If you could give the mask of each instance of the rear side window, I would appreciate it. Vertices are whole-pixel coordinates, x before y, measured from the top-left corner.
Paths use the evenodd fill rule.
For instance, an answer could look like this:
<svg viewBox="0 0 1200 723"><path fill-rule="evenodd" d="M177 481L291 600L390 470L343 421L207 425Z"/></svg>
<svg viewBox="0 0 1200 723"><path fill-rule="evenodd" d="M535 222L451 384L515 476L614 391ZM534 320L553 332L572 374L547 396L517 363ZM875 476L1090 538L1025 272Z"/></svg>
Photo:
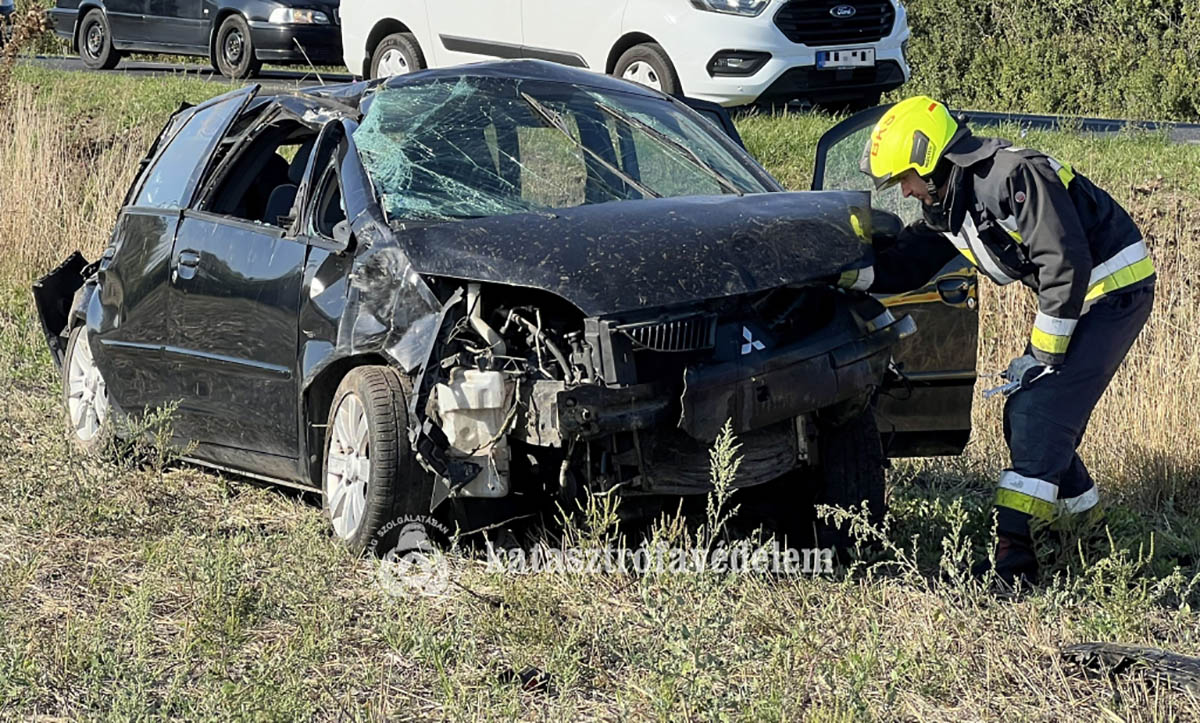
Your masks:
<svg viewBox="0 0 1200 723"><path fill-rule="evenodd" d="M203 168L213 149L222 136L233 116L241 109L243 99L235 97L197 110L151 164L133 205L163 208L177 208L187 205Z"/></svg>

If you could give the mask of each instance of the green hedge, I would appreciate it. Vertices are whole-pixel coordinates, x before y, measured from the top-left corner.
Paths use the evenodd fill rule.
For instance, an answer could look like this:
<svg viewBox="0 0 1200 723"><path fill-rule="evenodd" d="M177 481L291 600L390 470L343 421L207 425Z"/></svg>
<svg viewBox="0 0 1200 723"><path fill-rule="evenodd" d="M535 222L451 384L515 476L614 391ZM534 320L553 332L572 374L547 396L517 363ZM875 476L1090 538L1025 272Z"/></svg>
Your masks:
<svg viewBox="0 0 1200 723"><path fill-rule="evenodd" d="M913 37L908 50L913 72L912 81L897 92L898 97L924 92L957 107L1005 111L1039 112L1159 120L1200 121L1200 0L908 0L907 5Z"/></svg>

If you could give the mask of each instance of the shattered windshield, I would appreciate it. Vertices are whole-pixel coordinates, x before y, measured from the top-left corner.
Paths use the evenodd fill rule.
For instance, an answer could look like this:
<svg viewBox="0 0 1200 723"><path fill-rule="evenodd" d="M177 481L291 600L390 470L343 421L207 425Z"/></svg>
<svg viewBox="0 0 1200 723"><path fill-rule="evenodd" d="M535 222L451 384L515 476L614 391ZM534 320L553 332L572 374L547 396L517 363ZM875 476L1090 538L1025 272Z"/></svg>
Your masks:
<svg viewBox="0 0 1200 723"><path fill-rule="evenodd" d="M354 139L389 220L441 221L543 211L620 200L731 193L756 193L770 191L716 134L706 121L694 119L667 102L650 97L540 81L482 77L461 77L381 89L373 98Z"/></svg>

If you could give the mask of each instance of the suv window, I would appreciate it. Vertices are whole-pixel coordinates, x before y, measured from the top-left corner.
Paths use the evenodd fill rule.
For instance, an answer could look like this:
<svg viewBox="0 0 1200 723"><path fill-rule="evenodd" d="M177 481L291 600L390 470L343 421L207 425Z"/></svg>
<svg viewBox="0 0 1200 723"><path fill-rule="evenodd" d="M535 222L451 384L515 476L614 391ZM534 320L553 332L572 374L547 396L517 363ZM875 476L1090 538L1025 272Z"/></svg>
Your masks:
<svg viewBox="0 0 1200 723"><path fill-rule="evenodd" d="M232 116L240 110L243 98L235 97L198 109L154 160L139 189L134 205L161 208L184 207L189 200L199 175L198 171L206 162L213 148L219 141Z"/></svg>

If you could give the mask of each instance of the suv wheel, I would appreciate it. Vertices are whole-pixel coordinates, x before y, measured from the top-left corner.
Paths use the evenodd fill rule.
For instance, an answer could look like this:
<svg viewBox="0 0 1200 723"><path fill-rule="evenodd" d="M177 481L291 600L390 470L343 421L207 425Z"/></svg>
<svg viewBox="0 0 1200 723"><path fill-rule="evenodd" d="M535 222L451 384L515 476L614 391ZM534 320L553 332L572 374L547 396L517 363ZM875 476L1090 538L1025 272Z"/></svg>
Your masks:
<svg viewBox="0 0 1200 723"><path fill-rule="evenodd" d="M74 444L88 454L97 454L103 446L112 427L112 417L106 383L95 363L86 335L86 326L80 325L70 332L62 367L63 404Z"/></svg>
<svg viewBox="0 0 1200 723"><path fill-rule="evenodd" d="M396 33L387 36L380 41L372 55L370 69L370 78L383 78L415 72L426 67L423 55L415 37L410 33Z"/></svg>
<svg viewBox="0 0 1200 723"><path fill-rule="evenodd" d="M416 517L428 513L433 486L433 478L422 469L408 443L407 399L411 389L411 380L386 366L365 366L352 369L341 382L335 394L328 417L322 472L323 507L337 537L353 549L364 550L386 524L397 523L400 516Z"/></svg>
<svg viewBox="0 0 1200 723"><path fill-rule="evenodd" d="M679 80L673 65L662 47L656 43L645 43L633 47L623 53L615 65L613 75L622 79L634 81L668 95L681 95L681 90Z"/></svg>
<svg viewBox="0 0 1200 723"><path fill-rule="evenodd" d="M257 75L263 63L255 57L254 49L249 26L242 16L235 14L227 17L220 25L216 38L214 52L217 67L222 74L232 79L243 79Z"/></svg>
<svg viewBox="0 0 1200 723"><path fill-rule="evenodd" d="M79 55L85 66L94 70L108 70L114 68L120 60L120 53L113 48L111 32L107 18L102 10L93 9L86 13L79 27L77 42Z"/></svg>

